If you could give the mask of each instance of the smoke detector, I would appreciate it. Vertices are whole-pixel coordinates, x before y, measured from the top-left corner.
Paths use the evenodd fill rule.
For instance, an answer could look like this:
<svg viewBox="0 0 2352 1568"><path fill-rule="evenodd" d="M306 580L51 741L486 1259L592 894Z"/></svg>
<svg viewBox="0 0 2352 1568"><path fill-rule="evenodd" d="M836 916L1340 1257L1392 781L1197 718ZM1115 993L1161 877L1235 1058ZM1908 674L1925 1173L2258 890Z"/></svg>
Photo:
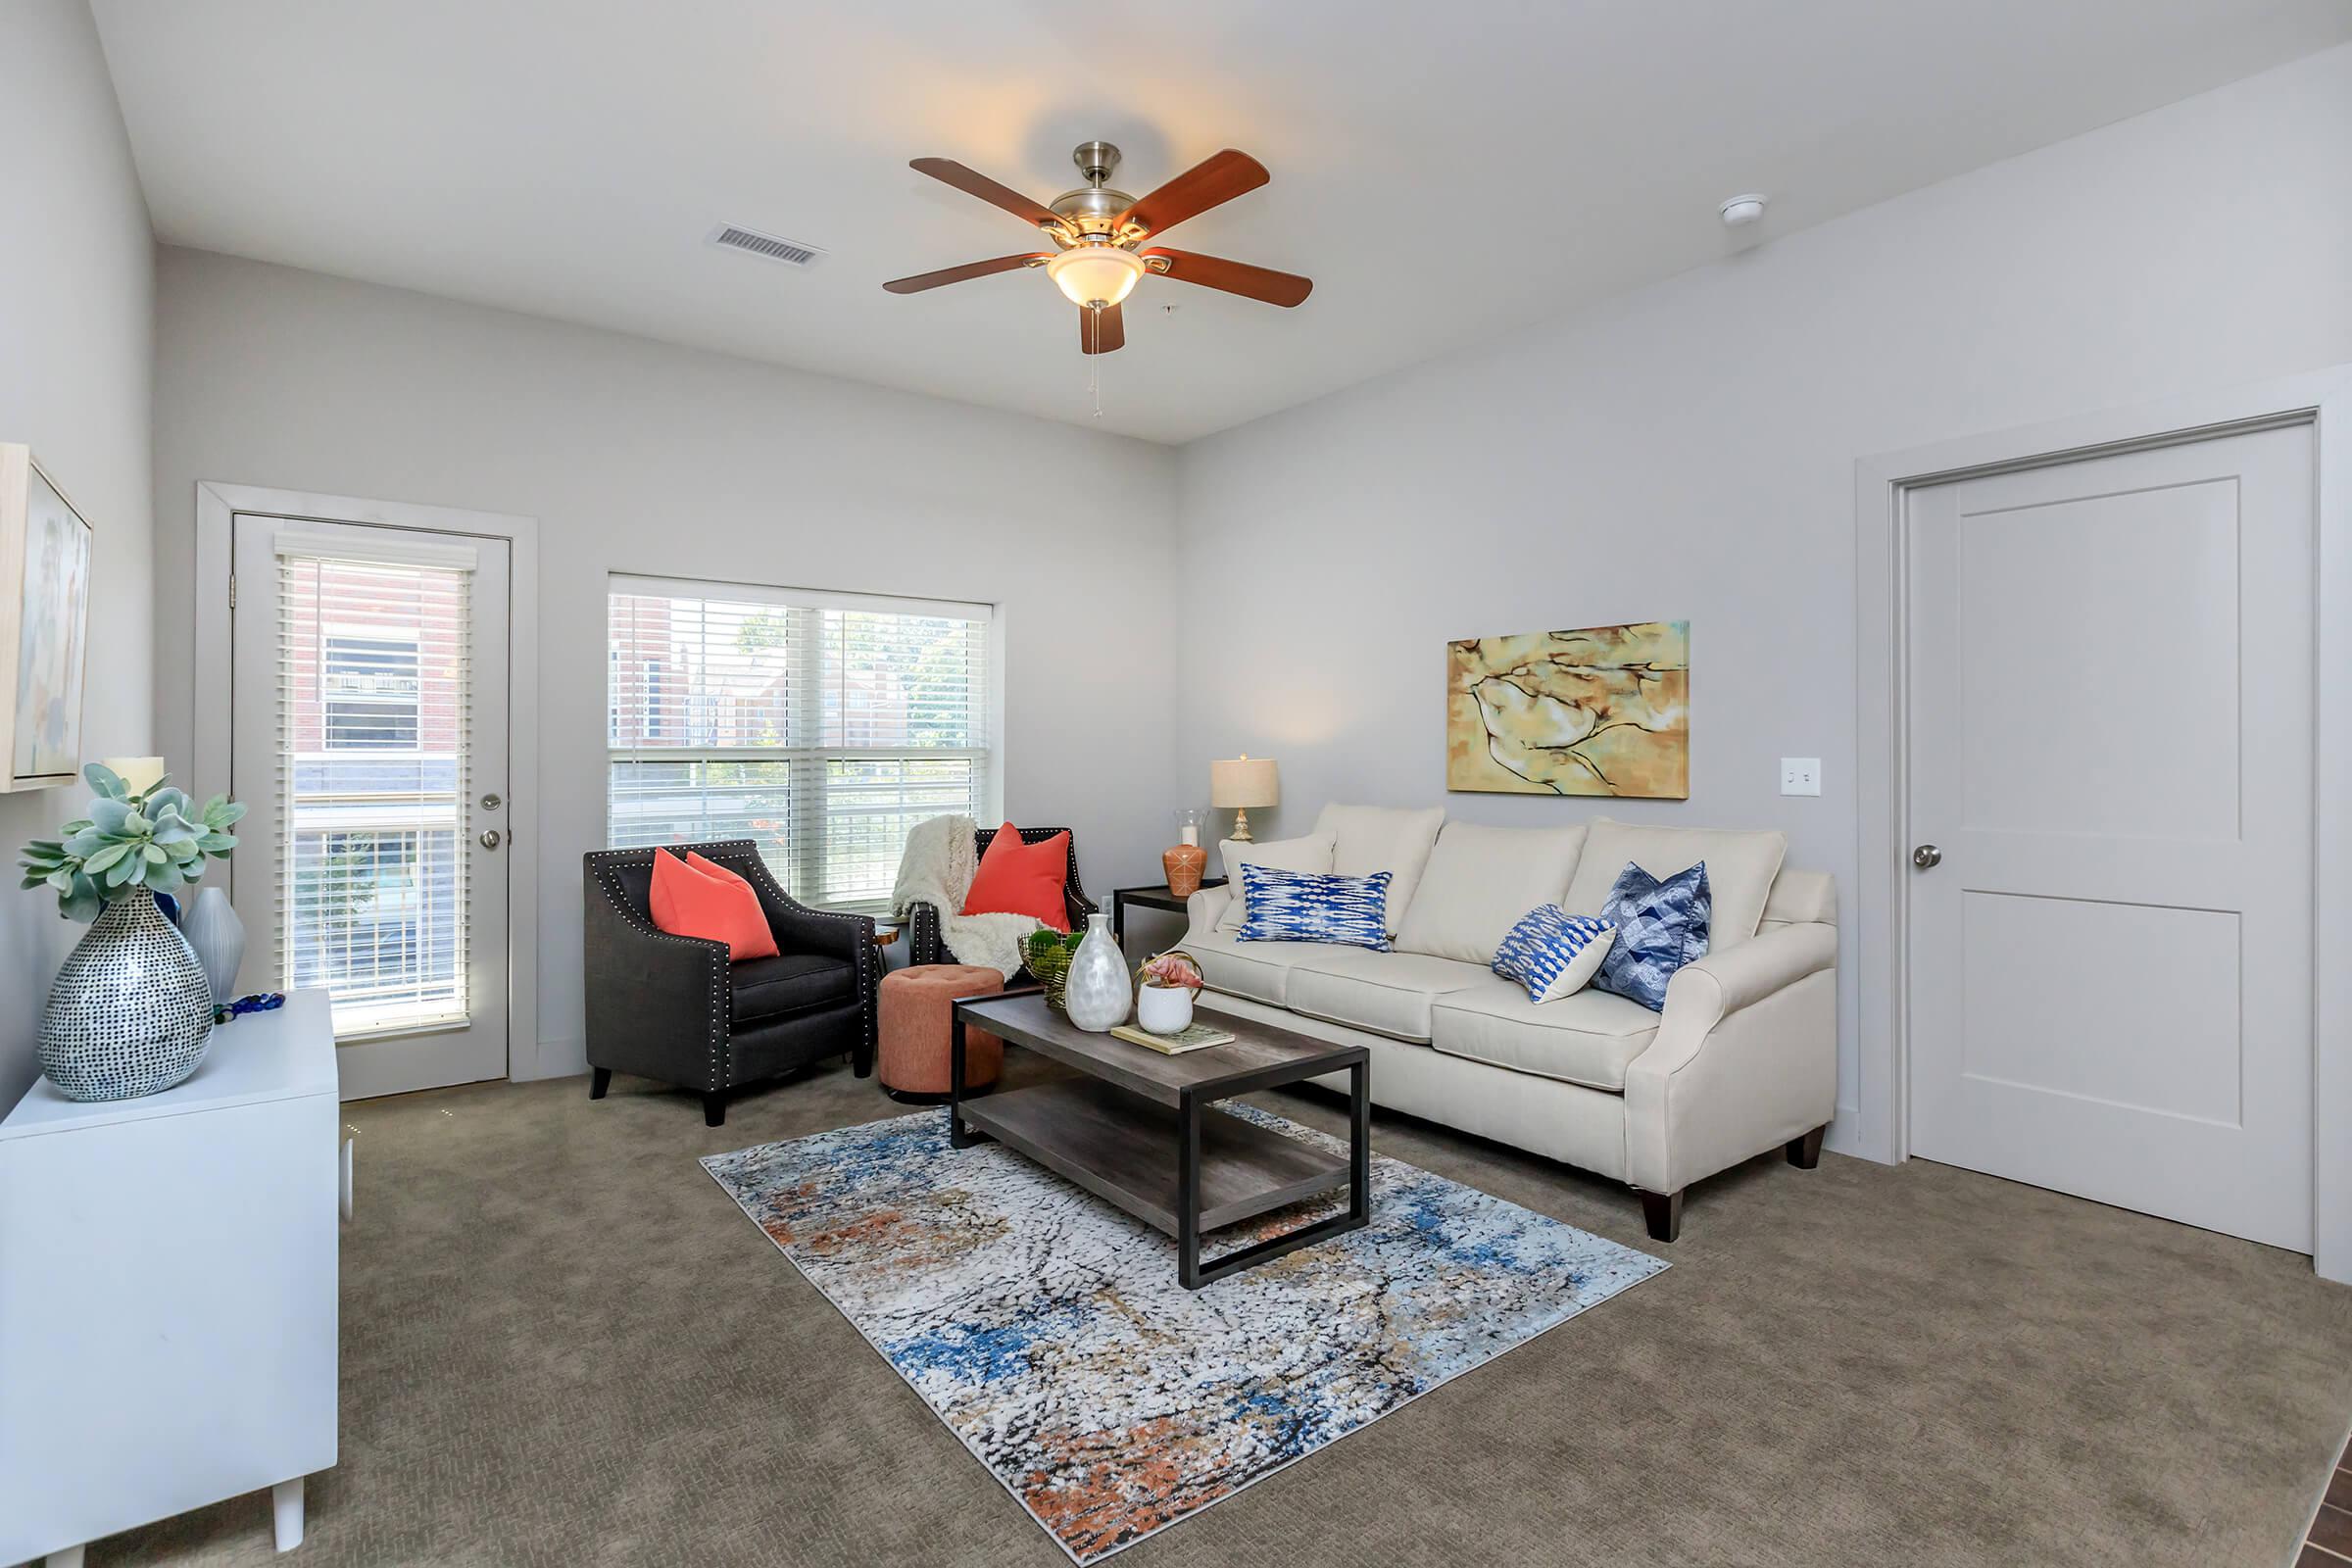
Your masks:
<svg viewBox="0 0 2352 1568"><path fill-rule="evenodd" d="M1745 193L1729 198L1720 204L1719 215L1725 226L1738 227L1752 224L1760 220L1764 214L1768 198L1761 193Z"/></svg>

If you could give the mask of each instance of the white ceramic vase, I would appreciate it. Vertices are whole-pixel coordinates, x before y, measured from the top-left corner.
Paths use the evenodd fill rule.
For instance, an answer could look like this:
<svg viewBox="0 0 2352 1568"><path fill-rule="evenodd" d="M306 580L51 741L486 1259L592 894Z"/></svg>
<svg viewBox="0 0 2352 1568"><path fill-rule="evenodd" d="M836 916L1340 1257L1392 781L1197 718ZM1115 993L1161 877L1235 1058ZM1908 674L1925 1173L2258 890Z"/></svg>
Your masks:
<svg viewBox="0 0 2352 1568"><path fill-rule="evenodd" d="M1147 984L1140 987L1136 994L1138 1025L1144 1030L1154 1035L1173 1036L1183 1031L1192 1021L1196 994L1193 988L1182 986L1155 986Z"/></svg>
<svg viewBox="0 0 2352 1568"><path fill-rule="evenodd" d="M203 888L181 915L180 930L202 965L217 1006L227 1006L237 996L235 986L246 945L246 931L224 893L216 887Z"/></svg>
<svg viewBox="0 0 2352 1568"><path fill-rule="evenodd" d="M1099 911L1089 915L1087 933L1071 958L1064 989L1065 1011L1073 1026L1091 1032L1105 1032L1127 1020L1132 998L1128 970L1123 954L1110 933L1109 914Z"/></svg>

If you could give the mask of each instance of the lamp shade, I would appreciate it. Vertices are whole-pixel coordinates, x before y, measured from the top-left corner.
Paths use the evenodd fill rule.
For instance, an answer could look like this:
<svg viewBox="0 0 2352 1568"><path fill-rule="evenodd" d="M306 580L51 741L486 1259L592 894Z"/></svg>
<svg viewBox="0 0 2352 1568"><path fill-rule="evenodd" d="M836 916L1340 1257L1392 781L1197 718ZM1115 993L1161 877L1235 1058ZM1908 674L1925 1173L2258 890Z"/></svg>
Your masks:
<svg viewBox="0 0 2352 1568"><path fill-rule="evenodd" d="M127 792L133 796L143 795L156 786L166 774L166 760L159 757L146 758L114 758L102 760L102 764L122 778Z"/></svg>
<svg viewBox="0 0 2352 1568"><path fill-rule="evenodd" d="M1244 809L1273 807L1280 803L1277 763L1271 760L1250 758L1246 755L1238 759L1211 760L1211 802L1215 808Z"/></svg>

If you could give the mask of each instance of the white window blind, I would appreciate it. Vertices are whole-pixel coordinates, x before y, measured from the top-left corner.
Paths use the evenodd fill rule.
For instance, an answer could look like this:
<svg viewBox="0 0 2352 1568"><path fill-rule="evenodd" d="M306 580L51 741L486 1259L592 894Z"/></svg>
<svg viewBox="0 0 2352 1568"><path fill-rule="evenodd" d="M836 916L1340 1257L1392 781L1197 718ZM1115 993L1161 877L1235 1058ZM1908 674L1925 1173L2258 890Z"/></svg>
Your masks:
<svg viewBox="0 0 2352 1568"><path fill-rule="evenodd" d="M278 968L284 988L322 986L331 990L337 1036L447 1026L466 1019L466 857L462 839L469 722L469 567L457 561L366 559L333 542L287 534L279 544L279 789L282 864L277 909Z"/></svg>
<svg viewBox="0 0 2352 1568"><path fill-rule="evenodd" d="M919 820L951 811L986 817L990 766L988 607L615 577L610 599L609 838L615 848L749 837L791 896L813 906L878 908L886 904L908 830Z"/></svg>

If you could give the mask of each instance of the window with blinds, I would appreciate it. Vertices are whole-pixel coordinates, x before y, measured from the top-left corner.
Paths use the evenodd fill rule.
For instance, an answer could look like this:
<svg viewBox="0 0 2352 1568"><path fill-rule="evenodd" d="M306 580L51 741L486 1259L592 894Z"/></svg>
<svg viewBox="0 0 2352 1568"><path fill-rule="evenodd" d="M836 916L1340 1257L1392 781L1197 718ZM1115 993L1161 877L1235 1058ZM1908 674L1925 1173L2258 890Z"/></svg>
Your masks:
<svg viewBox="0 0 2352 1568"><path fill-rule="evenodd" d="M284 987L327 987L338 1037L447 1026L466 1019L466 859L462 841L469 713L469 567L458 563L363 559L335 541L288 533L279 540L279 794L283 854L278 898L278 967Z"/></svg>
<svg viewBox="0 0 2352 1568"><path fill-rule="evenodd" d="M750 837L791 896L813 906L876 909L886 906L908 830L924 818L952 812L987 818L990 775L989 608L980 606L614 577L609 604L609 840L615 848Z"/></svg>

